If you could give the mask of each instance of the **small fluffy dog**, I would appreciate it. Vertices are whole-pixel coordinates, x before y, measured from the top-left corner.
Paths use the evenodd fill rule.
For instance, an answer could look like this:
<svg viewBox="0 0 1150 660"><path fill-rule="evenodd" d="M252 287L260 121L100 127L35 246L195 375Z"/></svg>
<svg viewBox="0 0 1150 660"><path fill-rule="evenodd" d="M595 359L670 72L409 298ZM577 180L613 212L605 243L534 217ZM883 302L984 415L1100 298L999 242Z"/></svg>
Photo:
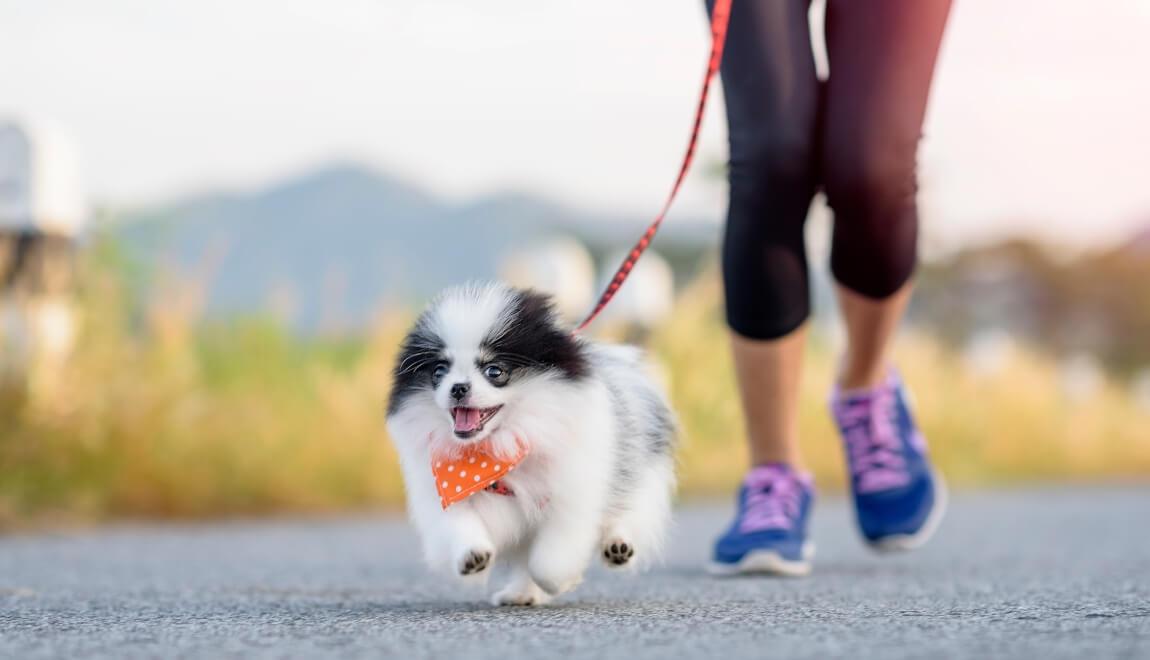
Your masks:
<svg viewBox="0 0 1150 660"><path fill-rule="evenodd" d="M400 455L407 493L409 514L421 537L428 564L460 576L485 576L496 562L507 565L510 581L492 598L496 605L538 605L578 585L592 557L599 556L611 567L645 563L656 557L670 516L670 500L674 488L673 447L676 427L666 400L647 373L636 348L598 344L574 335L560 321L548 296L493 283L445 290L421 315L402 344L388 407L387 426ZM485 487L480 479L499 478Z"/></svg>

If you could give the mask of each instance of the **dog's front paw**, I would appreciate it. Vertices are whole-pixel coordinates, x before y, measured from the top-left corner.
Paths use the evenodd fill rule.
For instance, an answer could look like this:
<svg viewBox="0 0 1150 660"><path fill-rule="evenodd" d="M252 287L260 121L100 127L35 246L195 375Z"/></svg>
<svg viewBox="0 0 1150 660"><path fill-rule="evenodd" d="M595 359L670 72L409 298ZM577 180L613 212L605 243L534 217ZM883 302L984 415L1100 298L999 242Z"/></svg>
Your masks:
<svg viewBox="0 0 1150 660"><path fill-rule="evenodd" d="M464 552L462 557L457 562L457 570L460 576L467 576L479 574L486 570L491 564L493 553L491 550L481 549L472 549Z"/></svg>
<svg viewBox="0 0 1150 660"><path fill-rule="evenodd" d="M535 583L549 596L558 596L574 589L582 582L583 574L565 574L552 571L541 571L537 568L533 568L531 575Z"/></svg>
<svg viewBox="0 0 1150 660"><path fill-rule="evenodd" d="M499 606L541 606L550 601L550 597L540 588L531 581L525 585L513 583L496 593L492 598L492 604Z"/></svg>
<svg viewBox="0 0 1150 660"><path fill-rule="evenodd" d="M602 555L605 562L609 567L621 567L629 563L634 555L635 551L634 545L621 539L612 539L605 542Z"/></svg>

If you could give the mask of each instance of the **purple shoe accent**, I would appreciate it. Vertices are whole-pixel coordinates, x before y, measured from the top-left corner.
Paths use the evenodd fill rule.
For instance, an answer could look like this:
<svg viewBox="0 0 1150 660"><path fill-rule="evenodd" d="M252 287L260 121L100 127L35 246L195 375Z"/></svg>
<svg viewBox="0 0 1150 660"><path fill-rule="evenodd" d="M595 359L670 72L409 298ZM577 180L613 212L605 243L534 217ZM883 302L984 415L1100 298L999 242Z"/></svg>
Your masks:
<svg viewBox="0 0 1150 660"><path fill-rule="evenodd" d="M718 575L750 573L796 576L809 574L814 547L807 537L807 528L815 497L813 481L809 475L797 472L785 464L776 463L755 467L748 472L739 490L736 517L715 543L709 570Z"/></svg>
<svg viewBox="0 0 1150 660"><path fill-rule="evenodd" d="M926 454L928 449L925 438L922 433L916 430L911 437L910 442L912 447L917 451L923 454Z"/></svg>
<svg viewBox="0 0 1150 660"><path fill-rule="evenodd" d="M836 387L832 399L832 411L844 439L853 480L858 493L865 494L903 487L911 481L899 431L898 377L893 370L885 382L870 390L844 391ZM925 443L916 431L912 443L925 450Z"/></svg>
<svg viewBox="0 0 1150 660"><path fill-rule="evenodd" d="M836 388L831 399L831 409L843 439L851 475L851 488L857 523L865 540L879 551L915 548L928 540L937 527L945 508L945 489L940 477L931 465L924 438L916 423L909 405L909 400L896 371L892 369L883 383L873 389L850 392Z"/></svg>
<svg viewBox="0 0 1150 660"><path fill-rule="evenodd" d="M752 468L744 480L747 496L745 507L739 526L739 531L744 534L773 529L784 531L791 530L801 515L803 494L813 490L813 480L809 474L796 472L785 464L773 463Z"/></svg>

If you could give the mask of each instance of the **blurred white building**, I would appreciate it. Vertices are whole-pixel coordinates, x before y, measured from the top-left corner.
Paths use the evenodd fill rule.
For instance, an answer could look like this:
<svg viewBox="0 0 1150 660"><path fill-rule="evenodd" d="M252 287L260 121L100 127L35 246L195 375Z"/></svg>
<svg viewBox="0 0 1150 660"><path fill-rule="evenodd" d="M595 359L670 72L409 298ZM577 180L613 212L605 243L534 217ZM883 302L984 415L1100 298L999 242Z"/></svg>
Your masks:
<svg viewBox="0 0 1150 660"><path fill-rule="evenodd" d="M666 260L653 249L648 249L632 269L626 281L603 312L600 318L646 331L651 330L671 314L674 301L674 285L673 270ZM627 256L627 250L609 254L604 263L596 293L603 290L614 276L619 266Z"/></svg>
<svg viewBox="0 0 1150 660"><path fill-rule="evenodd" d="M70 351L75 337L75 315L71 300L75 243L87 220L87 205L81 187L75 151L62 132L48 125L0 119L0 379L35 383L50 378Z"/></svg>
<svg viewBox="0 0 1150 660"><path fill-rule="evenodd" d="M63 236L75 237L80 233L87 218L87 204L82 191L75 151L61 131L47 124L0 119L0 232L38 232Z"/></svg>
<svg viewBox="0 0 1150 660"><path fill-rule="evenodd" d="M513 286L536 289L553 295L561 315L573 323L589 310L594 297L595 271L593 259L587 250L578 240L568 237L558 237L525 245L507 257L501 267L501 278Z"/></svg>
<svg viewBox="0 0 1150 660"><path fill-rule="evenodd" d="M552 294L562 316L574 325L588 313L626 255L623 251L607 255L597 279L593 259L588 251L578 240L568 237L557 237L524 246L507 257L501 268L501 279L515 286L532 288ZM655 250L648 250L636 264L626 282L599 318L605 321L621 324L640 332L647 332L670 315L674 300L674 281L672 268Z"/></svg>

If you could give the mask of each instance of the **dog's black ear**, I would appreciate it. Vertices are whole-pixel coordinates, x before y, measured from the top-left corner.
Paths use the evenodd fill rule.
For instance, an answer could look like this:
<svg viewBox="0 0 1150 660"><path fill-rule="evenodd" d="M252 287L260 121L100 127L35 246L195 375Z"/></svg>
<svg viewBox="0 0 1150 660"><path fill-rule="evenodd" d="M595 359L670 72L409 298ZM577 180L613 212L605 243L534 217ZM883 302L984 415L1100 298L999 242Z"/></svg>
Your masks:
<svg viewBox="0 0 1150 660"><path fill-rule="evenodd" d="M577 379L586 376L589 371L587 357L580 341L563 324L550 296L534 290L523 289L515 291L510 302L510 308L505 323L484 342L484 347L494 353L529 358L535 367L560 370L567 378Z"/></svg>
<svg viewBox="0 0 1150 660"><path fill-rule="evenodd" d="M387 407L387 416L394 414L402 404L404 400L419 391L432 389L430 371L442 357L445 345L442 339L432 331L425 313L416 322L402 343L393 370L393 381Z"/></svg>
<svg viewBox="0 0 1150 660"><path fill-rule="evenodd" d="M562 322L552 297L545 293L532 289L521 289L516 291L515 301L516 309L520 319L524 321L536 323L541 326L548 325L562 331Z"/></svg>

